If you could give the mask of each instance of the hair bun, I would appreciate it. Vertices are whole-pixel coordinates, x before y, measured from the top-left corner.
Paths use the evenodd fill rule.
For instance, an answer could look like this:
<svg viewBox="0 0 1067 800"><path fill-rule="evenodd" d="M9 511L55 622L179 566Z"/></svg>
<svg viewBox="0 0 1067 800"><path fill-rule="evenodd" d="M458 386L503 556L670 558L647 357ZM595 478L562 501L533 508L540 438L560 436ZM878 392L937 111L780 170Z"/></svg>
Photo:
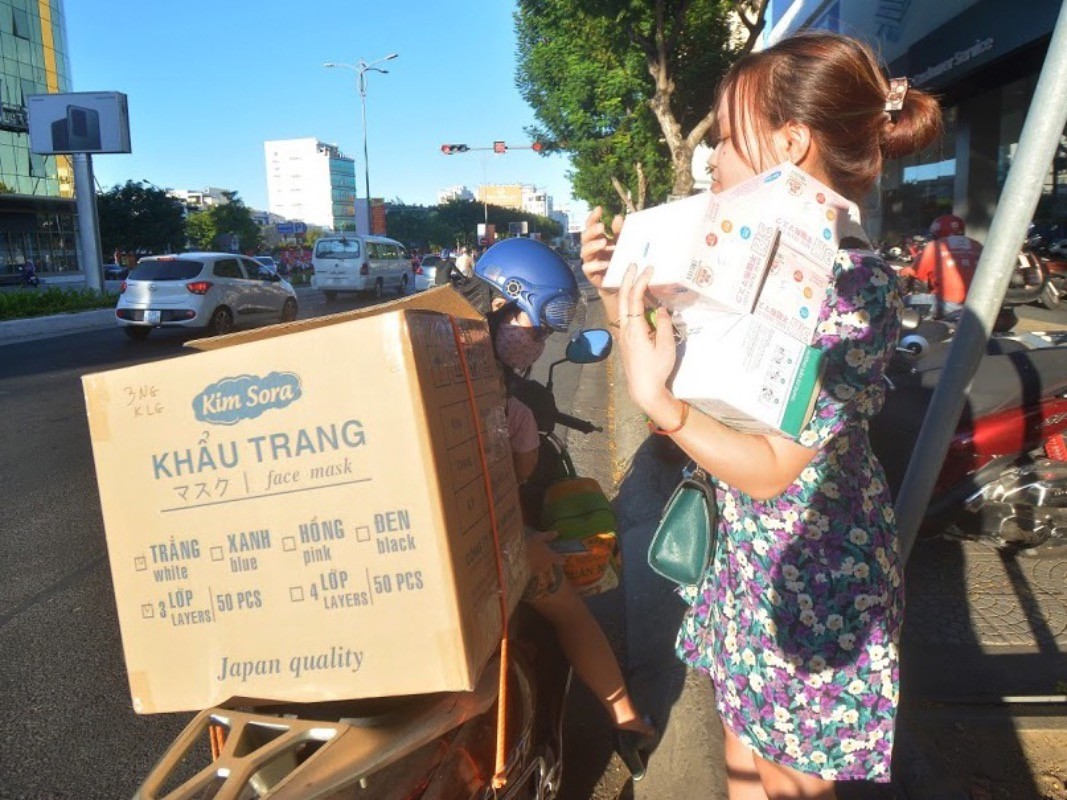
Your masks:
<svg viewBox="0 0 1067 800"><path fill-rule="evenodd" d="M892 159L899 158L924 149L942 134L942 117L938 101L931 95L919 89L909 88L900 111L896 113L895 118L887 113L887 118L880 131L880 147L883 157Z"/></svg>

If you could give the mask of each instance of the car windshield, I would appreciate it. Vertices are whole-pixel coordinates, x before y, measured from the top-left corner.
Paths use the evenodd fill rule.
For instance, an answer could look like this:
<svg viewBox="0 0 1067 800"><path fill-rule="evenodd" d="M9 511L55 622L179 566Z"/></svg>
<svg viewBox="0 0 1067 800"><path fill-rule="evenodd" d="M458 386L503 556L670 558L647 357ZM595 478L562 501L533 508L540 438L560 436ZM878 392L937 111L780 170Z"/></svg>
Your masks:
<svg viewBox="0 0 1067 800"><path fill-rule="evenodd" d="M441 260L439 256L433 255L427 255L422 258L421 262L421 266L425 267L430 266L436 266Z"/></svg>
<svg viewBox="0 0 1067 800"><path fill-rule="evenodd" d="M358 258L360 255L360 246L358 240L337 239L339 240L319 240L316 245L316 253L318 257L335 258Z"/></svg>
<svg viewBox="0 0 1067 800"><path fill-rule="evenodd" d="M140 262L129 275L129 280L138 281L177 281L186 280L196 277L201 271L203 266L202 262L188 259L174 259L172 260L153 260Z"/></svg>
<svg viewBox="0 0 1067 800"><path fill-rule="evenodd" d="M274 266L275 263L273 257L256 257L255 260L264 265L270 266Z"/></svg>

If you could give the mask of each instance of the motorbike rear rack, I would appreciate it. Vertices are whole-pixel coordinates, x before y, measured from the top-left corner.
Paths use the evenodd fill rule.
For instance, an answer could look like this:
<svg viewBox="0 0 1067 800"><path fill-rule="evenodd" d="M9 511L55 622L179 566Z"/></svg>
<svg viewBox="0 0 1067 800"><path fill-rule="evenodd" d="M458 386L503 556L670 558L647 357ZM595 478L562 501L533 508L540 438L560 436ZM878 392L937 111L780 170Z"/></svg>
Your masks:
<svg viewBox="0 0 1067 800"><path fill-rule="evenodd" d="M409 713L351 717L330 721L302 719L295 716L215 708L200 712L184 729L135 793L134 800L197 800L206 796L221 800L246 800L251 797L275 800L309 800L325 798L354 785L368 775L408 755L490 709L497 699L498 660L494 660L484 671L474 691L428 696L424 704L413 704ZM223 741L216 758L187 778L178 777L198 761L193 749L204 745L205 738L218 741L211 728L221 729Z"/></svg>

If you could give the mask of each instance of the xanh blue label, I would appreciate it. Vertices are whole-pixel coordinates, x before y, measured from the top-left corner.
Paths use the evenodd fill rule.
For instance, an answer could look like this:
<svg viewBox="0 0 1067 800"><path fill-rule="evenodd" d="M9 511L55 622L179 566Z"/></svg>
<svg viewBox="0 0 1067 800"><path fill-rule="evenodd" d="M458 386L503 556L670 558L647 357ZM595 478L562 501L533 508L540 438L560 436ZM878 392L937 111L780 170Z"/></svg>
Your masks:
<svg viewBox="0 0 1067 800"><path fill-rule="evenodd" d="M288 372L271 372L265 376L245 375L224 378L208 386L192 400L193 410L197 420L217 425L233 425L243 420L255 419L268 410L284 408L302 397L300 379L296 374Z"/></svg>

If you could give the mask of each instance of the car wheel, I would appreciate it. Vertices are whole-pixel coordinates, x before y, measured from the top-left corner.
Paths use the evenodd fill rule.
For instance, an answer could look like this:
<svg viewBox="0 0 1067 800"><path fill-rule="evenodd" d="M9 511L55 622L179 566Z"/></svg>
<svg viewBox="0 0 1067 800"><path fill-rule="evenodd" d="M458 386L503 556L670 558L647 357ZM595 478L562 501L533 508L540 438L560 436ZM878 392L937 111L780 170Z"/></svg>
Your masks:
<svg viewBox="0 0 1067 800"><path fill-rule="evenodd" d="M151 333L151 327L145 326L132 326L128 325L123 328L125 335L133 340L140 341L146 339Z"/></svg>
<svg viewBox="0 0 1067 800"><path fill-rule="evenodd" d="M326 301L334 301L337 297L337 291L325 290L324 293Z"/></svg>
<svg viewBox="0 0 1067 800"><path fill-rule="evenodd" d="M374 298L379 301L384 300L384 282L382 278L378 278L375 283L373 293L374 291Z"/></svg>
<svg viewBox="0 0 1067 800"><path fill-rule="evenodd" d="M1058 308L1061 303L1060 292L1051 279L1047 279L1042 289L1037 302L1045 308L1051 310Z"/></svg>
<svg viewBox="0 0 1067 800"><path fill-rule="evenodd" d="M296 319L298 311L297 300L290 298L285 301L281 314L281 322L285 323L290 322Z"/></svg>
<svg viewBox="0 0 1067 800"><path fill-rule="evenodd" d="M211 334L215 336L220 336L229 333L233 328L234 324L234 320L232 312L224 306L219 306L213 313L210 319L207 327Z"/></svg>
<svg viewBox="0 0 1067 800"><path fill-rule="evenodd" d="M399 295L404 295L408 294L409 288L409 276L405 273L402 277L398 292Z"/></svg>

